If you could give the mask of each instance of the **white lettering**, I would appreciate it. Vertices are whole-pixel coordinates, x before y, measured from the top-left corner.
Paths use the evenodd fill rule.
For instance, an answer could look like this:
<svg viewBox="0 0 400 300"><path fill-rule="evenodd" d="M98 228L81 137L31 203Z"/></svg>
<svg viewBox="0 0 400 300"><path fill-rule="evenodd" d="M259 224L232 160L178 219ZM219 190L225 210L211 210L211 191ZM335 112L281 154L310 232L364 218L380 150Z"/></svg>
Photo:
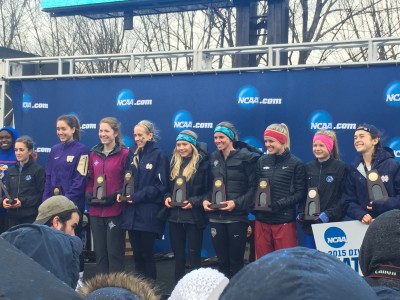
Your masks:
<svg viewBox="0 0 400 300"><path fill-rule="evenodd" d="M117 102L117 106L123 106L130 105L134 105L134 99L119 99Z"/></svg>
<svg viewBox="0 0 400 300"><path fill-rule="evenodd" d="M98 124L82 124L81 127L83 129L96 129L97 125Z"/></svg>
<svg viewBox="0 0 400 300"><path fill-rule="evenodd" d="M386 98L386 102L399 101L400 101L400 94L388 94Z"/></svg>
<svg viewBox="0 0 400 300"><path fill-rule="evenodd" d="M260 103L260 104L273 105L278 105L282 104L282 99L280 98L263 98L261 102Z"/></svg>
<svg viewBox="0 0 400 300"><path fill-rule="evenodd" d="M174 128L192 128L192 121L186 122L188 121L183 121L181 122L174 122Z"/></svg>
<svg viewBox="0 0 400 300"><path fill-rule="evenodd" d="M48 107L48 103L36 103L31 107L34 108L38 108L47 109Z"/></svg>
<svg viewBox="0 0 400 300"><path fill-rule="evenodd" d="M325 129L331 129L333 128L332 123L311 123L311 129L318 129L316 130Z"/></svg>
<svg viewBox="0 0 400 300"><path fill-rule="evenodd" d="M213 123L201 123L197 122L193 127L194 128L202 128L200 129L207 128L211 128L215 127L213 125Z"/></svg>
<svg viewBox="0 0 400 300"><path fill-rule="evenodd" d="M343 242L347 242L346 237L329 237L331 238L327 238L327 242L330 243L336 243Z"/></svg>
<svg viewBox="0 0 400 300"><path fill-rule="evenodd" d="M238 104L258 104L259 102L259 97L239 97Z"/></svg>
<svg viewBox="0 0 400 300"><path fill-rule="evenodd" d="M23 108L31 108L32 104L31 102L23 102L22 104Z"/></svg>
<svg viewBox="0 0 400 300"><path fill-rule="evenodd" d="M400 157L400 150L394 150L395 157Z"/></svg>
<svg viewBox="0 0 400 300"><path fill-rule="evenodd" d="M51 148L39 147L37 149L36 147L36 152L39 153L49 153L51 152Z"/></svg>
<svg viewBox="0 0 400 300"><path fill-rule="evenodd" d="M145 99L143 100L137 100L135 104L134 102L134 105L152 105L152 99Z"/></svg>
<svg viewBox="0 0 400 300"><path fill-rule="evenodd" d="M356 129L356 123L337 123L335 127L333 128L336 129L352 129L352 130Z"/></svg>

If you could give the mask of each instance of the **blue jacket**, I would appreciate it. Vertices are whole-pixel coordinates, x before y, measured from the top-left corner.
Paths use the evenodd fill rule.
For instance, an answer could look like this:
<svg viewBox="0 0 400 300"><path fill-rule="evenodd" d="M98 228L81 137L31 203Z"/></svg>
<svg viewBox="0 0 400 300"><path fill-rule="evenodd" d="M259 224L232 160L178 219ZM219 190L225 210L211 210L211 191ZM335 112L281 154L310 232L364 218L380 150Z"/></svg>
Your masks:
<svg viewBox="0 0 400 300"><path fill-rule="evenodd" d="M9 126L5 126L5 127L0 128L0 132L1 131L5 130L9 132L12 137L12 143L11 147L7 150L3 151L0 147L0 178L3 182L5 185L6 174L7 170L16 163L15 148L14 150L15 142L16 140L19 136L18 132L13 128ZM4 209L2 205L0 205L0 215L4 215L6 214L6 210ZM1 196L3 194L1 193L0 193Z"/></svg>
<svg viewBox="0 0 400 300"><path fill-rule="evenodd" d="M86 178L88 167L88 155L89 151L87 147L77 141L74 141L67 144L63 143L60 143L53 146L49 155L45 170L46 170L46 175L45 190L43 194L43 201L54 195L52 194L55 186L61 187L63 195L65 196L76 204L80 211L84 211L85 199L85 194Z"/></svg>
<svg viewBox="0 0 400 300"><path fill-rule="evenodd" d="M386 211L394 209L400 209L400 164L392 158L392 156L385 149L378 148L375 153L375 157L372 163L371 170L376 169L381 177L388 193L389 197L387 200L374 201L373 206L372 217L374 218ZM369 201L367 185L367 179L356 169L362 161L362 157L360 155L356 160L353 166L349 166L349 172L346 180L342 197L346 213L351 218L357 220L362 220L363 216L368 213L367 209L367 205Z"/></svg>
<svg viewBox="0 0 400 300"><path fill-rule="evenodd" d="M131 170L134 178L134 185L133 204L127 203L123 215L122 229L152 232L156 233L161 237L163 233L165 223L157 218L157 215L164 205L164 196L169 187L169 163L167 158L160 148L158 144L149 140L139 154L138 168L133 163L135 148L130 150L129 156L126 161L126 170Z"/></svg>
<svg viewBox="0 0 400 300"><path fill-rule="evenodd" d="M44 225L25 224L12 227L0 236L30 257L50 272L69 286L75 289L79 278L79 256L82 251L82 242L78 237L68 235L63 232Z"/></svg>

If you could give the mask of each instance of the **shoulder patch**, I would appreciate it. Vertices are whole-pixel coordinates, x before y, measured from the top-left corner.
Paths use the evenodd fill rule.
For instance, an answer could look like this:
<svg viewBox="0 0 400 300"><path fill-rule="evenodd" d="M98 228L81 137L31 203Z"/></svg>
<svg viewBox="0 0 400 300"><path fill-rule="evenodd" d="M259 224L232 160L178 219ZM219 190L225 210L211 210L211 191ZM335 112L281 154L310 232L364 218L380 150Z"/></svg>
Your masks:
<svg viewBox="0 0 400 300"><path fill-rule="evenodd" d="M77 168L77 170L82 176L86 176L87 175L88 167L88 156L87 154L85 155L81 155L79 161Z"/></svg>

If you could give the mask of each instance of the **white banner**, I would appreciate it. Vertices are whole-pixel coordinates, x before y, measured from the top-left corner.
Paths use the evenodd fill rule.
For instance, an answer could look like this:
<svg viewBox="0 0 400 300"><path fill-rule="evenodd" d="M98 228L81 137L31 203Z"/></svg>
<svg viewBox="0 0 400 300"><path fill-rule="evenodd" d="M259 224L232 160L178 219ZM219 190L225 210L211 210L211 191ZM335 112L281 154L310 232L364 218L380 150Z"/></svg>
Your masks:
<svg viewBox="0 0 400 300"><path fill-rule="evenodd" d="M359 265L359 252L364 236L368 226L358 221L346 221L344 222L340 222L317 224L312 225L316 246L318 250L335 256L351 267L361 275L362 275Z"/></svg>

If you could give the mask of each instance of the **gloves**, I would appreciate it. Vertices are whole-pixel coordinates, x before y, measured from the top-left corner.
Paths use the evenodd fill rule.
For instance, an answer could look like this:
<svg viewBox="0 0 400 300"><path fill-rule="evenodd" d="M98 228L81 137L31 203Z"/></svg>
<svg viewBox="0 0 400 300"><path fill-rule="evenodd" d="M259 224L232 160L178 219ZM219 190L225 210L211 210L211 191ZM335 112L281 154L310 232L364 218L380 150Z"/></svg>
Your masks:
<svg viewBox="0 0 400 300"><path fill-rule="evenodd" d="M325 223L329 222L329 218L326 214L325 212L321 212L316 220L319 223Z"/></svg>
<svg viewBox="0 0 400 300"><path fill-rule="evenodd" d="M304 218L305 214L303 213L299 213L296 218L296 220L299 224L300 223L304 222Z"/></svg>

